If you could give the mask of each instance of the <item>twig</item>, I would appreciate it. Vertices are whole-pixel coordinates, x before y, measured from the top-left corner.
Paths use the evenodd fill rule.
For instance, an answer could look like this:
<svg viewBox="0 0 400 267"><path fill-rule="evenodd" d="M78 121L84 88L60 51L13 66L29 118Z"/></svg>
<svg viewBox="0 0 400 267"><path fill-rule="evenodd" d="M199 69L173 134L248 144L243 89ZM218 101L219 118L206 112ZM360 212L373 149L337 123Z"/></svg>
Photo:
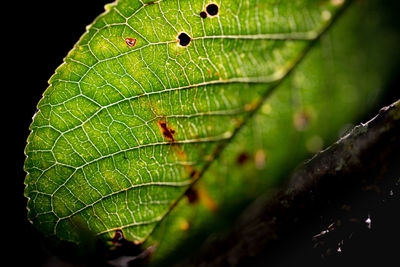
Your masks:
<svg viewBox="0 0 400 267"><path fill-rule="evenodd" d="M335 143L306 162L293 173L286 188L276 195L266 194L255 201L242 215L231 232L226 236L220 239L204 245L200 252L191 258L184 261L183 265L210 266L233 265L244 264L250 257L259 256L274 245L277 240L281 239L304 221L306 216L317 208L326 206L334 198L341 198L347 193L371 187L381 180L385 179L384 173L394 166L398 168L398 162L393 164L392 158L399 158L400 150L400 100L380 110L378 115L366 123L359 124L350 132ZM341 246L344 240L340 240L337 251L341 253ZM334 224L332 224L326 233L334 229ZM398 179L392 175L389 179Z"/></svg>

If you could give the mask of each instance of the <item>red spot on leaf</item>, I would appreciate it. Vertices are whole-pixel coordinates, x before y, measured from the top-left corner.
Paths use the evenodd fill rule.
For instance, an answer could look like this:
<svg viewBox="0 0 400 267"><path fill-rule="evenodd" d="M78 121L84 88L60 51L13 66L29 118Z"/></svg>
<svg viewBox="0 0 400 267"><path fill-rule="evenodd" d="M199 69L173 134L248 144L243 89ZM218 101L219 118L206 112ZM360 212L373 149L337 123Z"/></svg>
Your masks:
<svg viewBox="0 0 400 267"><path fill-rule="evenodd" d="M130 38L129 37L125 38L125 40L126 44L130 47L134 47L136 45L136 41L138 41L134 38Z"/></svg>

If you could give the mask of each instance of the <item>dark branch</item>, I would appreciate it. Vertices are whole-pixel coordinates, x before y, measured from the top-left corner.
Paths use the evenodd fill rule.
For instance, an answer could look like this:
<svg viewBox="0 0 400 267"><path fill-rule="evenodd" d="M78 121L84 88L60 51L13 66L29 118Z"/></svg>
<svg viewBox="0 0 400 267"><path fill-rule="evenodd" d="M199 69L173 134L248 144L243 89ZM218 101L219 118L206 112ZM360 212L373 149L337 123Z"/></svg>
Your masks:
<svg viewBox="0 0 400 267"><path fill-rule="evenodd" d="M190 259L185 261L183 265L203 265L212 266L248 264L258 262L268 257L274 257L270 253L281 240L287 239L297 228L308 233L304 237L310 244L314 235L314 247L320 246L319 238L329 232L338 232L337 228L349 222L344 220L344 215L337 215L349 203L353 203L349 207L358 205L354 202L355 195L362 198L361 207L364 207L363 212L368 213L366 207L373 209L370 202L365 199L365 192L372 192L376 195L382 195L385 190L385 185L398 183L399 166L400 158L400 100L393 104L380 110L378 115L366 123L356 127L348 134L327 149L319 153L296 170L291 177L286 188L275 195L267 194L254 202L243 214L232 231L227 236L205 244L198 254ZM332 224L325 225L326 229L316 228L313 235L302 229L311 215L317 212L320 216L327 213L336 215L330 215ZM335 241L338 251L346 238L352 238L342 232L342 238ZM365 227L369 215L365 214L364 220L359 222Z"/></svg>

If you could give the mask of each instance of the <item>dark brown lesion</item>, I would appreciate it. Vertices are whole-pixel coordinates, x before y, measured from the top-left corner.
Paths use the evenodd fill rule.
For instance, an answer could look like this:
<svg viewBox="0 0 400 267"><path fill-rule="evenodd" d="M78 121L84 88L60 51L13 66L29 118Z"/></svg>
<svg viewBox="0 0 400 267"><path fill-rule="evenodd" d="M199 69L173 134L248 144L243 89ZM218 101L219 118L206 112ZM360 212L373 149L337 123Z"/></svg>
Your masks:
<svg viewBox="0 0 400 267"><path fill-rule="evenodd" d="M190 177L192 178L196 176L197 175L197 171L192 168L190 171Z"/></svg>
<svg viewBox="0 0 400 267"><path fill-rule="evenodd" d="M193 188L188 188L190 189L186 190L185 195L187 199L190 204L194 204L194 203L198 202L199 198L198 192L197 190Z"/></svg>
<svg viewBox="0 0 400 267"><path fill-rule="evenodd" d="M237 156L236 161L239 165L243 165L250 159L250 155L249 154L245 152L242 152Z"/></svg>
<svg viewBox="0 0 400 267"><path fill-rule="evenodd" d="M169 127L165 121L159 121L158 124L160 127L162 131L164 137L172 142L175 142L174 133L175 135L175 130Z"/></svg>
<svg viewBox="0 0 400 267"><path fill-rule="evenodd" d="M152 5L159 2L160 1L151 1L149 2L144 4L147 5Z"/></svg>

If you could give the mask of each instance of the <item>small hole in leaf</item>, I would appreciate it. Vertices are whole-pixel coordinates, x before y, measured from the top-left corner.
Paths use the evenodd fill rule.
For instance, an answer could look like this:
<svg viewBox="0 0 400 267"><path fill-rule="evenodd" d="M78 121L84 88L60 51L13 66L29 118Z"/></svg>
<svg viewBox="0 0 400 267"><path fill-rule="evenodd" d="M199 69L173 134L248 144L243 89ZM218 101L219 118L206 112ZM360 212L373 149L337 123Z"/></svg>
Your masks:
<svg viewBox="0 0 400 267"><path fill-rule="evenodd" d="M182 46L188 46L191 40L190 36L183 32L184 33L180 33L178 37L179 41L179 44Z"/></svg>
<svg viewBox="0 0 400 267"><path fill-rule="evenodd" d="M207 18L207 13L203 11L200 13L200 17L204 19Z"/></svg>
<svg viewBox="0 0 400 267"><path fill-rule="evenodd" d="M217 15L219 11L219 7L216 4L212 3L213 4L209 4L206 8L206 13L207 11L208 15L213 16Z"/></svg>

